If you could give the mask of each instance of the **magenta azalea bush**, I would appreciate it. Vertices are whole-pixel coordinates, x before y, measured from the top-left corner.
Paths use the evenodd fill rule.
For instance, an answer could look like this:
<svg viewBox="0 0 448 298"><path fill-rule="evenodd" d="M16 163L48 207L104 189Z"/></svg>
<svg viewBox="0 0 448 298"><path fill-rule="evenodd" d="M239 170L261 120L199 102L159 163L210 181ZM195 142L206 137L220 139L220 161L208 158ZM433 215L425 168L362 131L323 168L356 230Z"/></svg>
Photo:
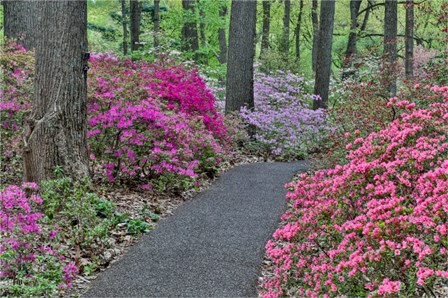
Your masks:
<svg viewBox="0 0 448 298"><path fill-rule="evenodd" d="M135 63L128 60L121 60L109 54L92 55L89 79L89 104L88 109L90 130L88 134L91 156L105 172L111 181L123 177L149 182L143 184L147 188L157 187L160 191L166 188L181 189L186 187L178 183L191 183L201 175L214 176L222 160L229 151L232 140L227 133L223 118L214 108L215 100L196 71L188 70L178 65L165 66L143 62Z"/></svg>
<svg viewBox="0 0 448 298"><path fill-rule="evenodd" d="M27 193L37 190L37 185L33 183L24 183L22 187L11 185L0 191L0 296L19 296L24 297L52 295L58 288L69 286L77 273L77 269L74 264L66 261L64 256L59 249L56 242L57 233L53 230L45 232L39 222L44 215L37 211L37 206L42 204L42 199L35 195L27 195Z"/></svg>
<svg viewBox="0 0 448 298"><path fill-rule="evenodd" d="M274 239L267 244L267 252L275 267L275 275L263 282L262 294L266 297L293 296L304 297L371 297L394 296L412 297L424 295L434 296L433 287L436 282L448 279L447 262L448 235L448 86L440 87L431 87L432 95L426 99L432 102L427 108L416 108L414 103L394 98L388 103L403 111L400 115L384 129L372 133L365 138L359 137L348 145L347 164L330 169L318 171L313 174L302 174L297 183L288 184L290 191L287 197L291 207L282 217L287 223L274 233Z"/></svg>
<svg viewBox="0 0 448 298"><path fill-rule="evenodd" d="M322 109L316 110L312 110L312 104L317 96L308 94L303 90L304 84L303 79L289 72L276 71L268 74L257 72L254 79L254 91L255 107L252 111L243 107L240 114L247 124L254 126L256 129L255 139L268 154L275 158L281 158L285 159L301 157L308 152L314 149L314 146L321 137L321 133L325 128L326 113Z"/></svg>
<svg viewBox="0 0 448 298"><path fill-rule="evenodd" d="M197 72L168 62L156 64L120 59L111 54L100 54L91 56L88 80L88 141L91 159L97 173L102 173L111 181L120 181L134 184L158 191L170 190L179 191L191 186L201 178L215 176L223 159L228 158L234 141L232 135L228 133L223 116L215 110L215 98L208 90ZM14 44L4 46L1 69L7 79L0 100L0 130L2 134L1 161L2 169L0 179L15 183L22 177L21 168L22 145L21 138L24 116L31 108L33 65L32 54Z"/></svg>

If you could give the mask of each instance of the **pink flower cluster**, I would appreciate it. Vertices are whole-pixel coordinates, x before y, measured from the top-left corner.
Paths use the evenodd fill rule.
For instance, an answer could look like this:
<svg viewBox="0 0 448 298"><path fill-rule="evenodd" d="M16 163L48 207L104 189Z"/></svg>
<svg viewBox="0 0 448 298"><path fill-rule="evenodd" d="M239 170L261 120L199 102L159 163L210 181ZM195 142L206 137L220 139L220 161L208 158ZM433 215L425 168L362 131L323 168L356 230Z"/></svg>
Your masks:
<svg viewBox="0 0 448 298"><path fill-rule="evenodd" d="M90 157L96 168L101 170L111 181L120 178L133 180L147 189L155 188L161 190L171 188L179 190L190 186L199 178L205 175L211 177L215 175L223 158L227 156L232 146L233 136L227 132L223 116L216 111L214 97L206 87L196 70L187 70L183 66L163 63L155 64L120 59L111 54L93 54L90 60L91 66L88 78L88 115L89 121L88 142L90 150ZM23 116L30 110L33 91L33 54L12 43L1 50L6 54L1 68L6 75L6 88L0 90L0 131L2 135L0 162L1 166L0 177L4 182L15 183L22 178L21 168Z"/></svg>
<svg viewBox="0 0 448 298"><path fill-rule="evenodd" d="M27 51L21 46L13 42L9 42L0 47L0 55L1 59L0 68L0 73L2 73L2 85L0 89L0 131L1 135L0 150L0 180L6 180L16 182L20 181L22 176L21 165L21 155L22 141L21 132L23 125L23 114L30 108L33 91L33 71L34 57L33 53Z"/></svg>
<svg viewBox="0 0 448 298"><path fill-rule="evenodd" d="M344 295L350 297L368 296L374 297L398 294L408 297L431 293L435 281L448 278L447 263L448 229L448 87L431 87L432 95L427 100L432 102L425 108L418 109L406 101L391 100L396 108L406 110L384 129L373 133L364 138L359 138L350 144L351 150L347 155L348 163L331 169L318 171L312 175L302 174L298 182L288 184L290 208L282 217L287 223L275 232L272 240L266 245L267 253L275 265L275 276L264 281L262 293L265 297L278 297L283 295L305 297L334 297Z"/></svg>
<svg viewBox="0 0 448 298"><path fill-rule="evenodd" d="M21 187L14 185L10 185L4 190L0 191L0 282L7 281L2 285L8 287L8 281L15 282L23 275L32 283L35 275L42 271L48 270L49 267L61 271L60 281L63 281L63 286L70 286L77 272L77 267L70 263L66 265L65 259L56 246L54 242L55 238L55 231L51 231L48 235L42 231L39 221L44 215L36 211L36 205L42 204L42 199L35 195L27 195L27 192L32 192L37 190L37 185L34 183L24 183ZM56 279L48 282L58 282ZM24 279L19 282L24 283Z"/></svg>
<svg viewBox="0 0 448 298"><path fill-rule="evenodd" d="M215 100L196 71L190 71L179 65L160 65L143 62L135 63L129 60L121 60L109 54L92 55L89 79L89 102L88 109L90 130L88 134L91 156L105 171L111 181L121 177L150 180L150 184L145 184L145 188L151 188L151 184L162 180L168 183L176 183L179 177L192 181L201 174L214 175L231 139L228 137L222 116L215 110L214 104Z"/></svg>

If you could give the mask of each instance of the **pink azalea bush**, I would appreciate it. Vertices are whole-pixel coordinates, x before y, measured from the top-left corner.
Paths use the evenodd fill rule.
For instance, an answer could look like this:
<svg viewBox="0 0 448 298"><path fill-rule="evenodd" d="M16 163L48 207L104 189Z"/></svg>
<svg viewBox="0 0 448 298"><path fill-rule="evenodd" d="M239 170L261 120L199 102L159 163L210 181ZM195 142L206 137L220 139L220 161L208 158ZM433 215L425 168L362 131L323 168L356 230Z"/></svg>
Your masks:
<svg viewBox="0 0 448 298"><path fill-rule="evenodd" d="M69 286L77 273L77 269L74 264L66 261L64 256L59 249L56 242L57 233L53 230L44 232L40 223L43 214L37 211L37 206L42 204L42 199L35 195L27 195L27 193L37 190L37 185L33 183L24 183L22 187L11 185L0 191L0 295L31 296L52 295L58 288Z"/></svg>
<svg viewBox="0 0 448 298"><path fill-rule="evenodd" d="M0 132L1 136L0 149L0 181L7 180L11 182L20 182L22 175L21 157L22 141L21 133L23 125L23 119L24 113L30 109L33 90L33 76L34 54L25 50L22 46L13 42L4 44L0 48L0 74L2 78L0 89Z"/></svg>
<svg viewBox="0 0 448 298"><path fill-rule="evenodd" d="M232 140L227 133L223 118L214 108L215 100L196 71L188 70L178 65L160 65L143 62L135 63L128 60L121 60L111 54L92 55L89 79L89 102L88 109L90 129L88 134L91 156L106 173L110 181L124 177L150 182L143 185L148 188L155 186L159 189L170 188L182 189L186 187L178 184L180 180L187 184L193 182L200 175L215 176L221 161L229 151Z"/></svg>
<svg viewBox="0 0 448 298"><path fill-rule="evenodd" d="M286 185L290 190L287 196L291 208L281 217L287 223L273 234L274 239L268 242L266 249L275 267L275 275L263 282L262 294L266 297L293 296L306 297L378 297L398 295L405 297L421 296L424 292L432 297L435 282L448 279L447 263L448 225L448 87L427 87L433 94L426 99L431 102L427 108L418 108L410 101L394 98L387 104L401 111L400 115L385 128L365 137L355 136L353 142L348 144L347 164L309 174L301 174L297 182Z"/></svg>

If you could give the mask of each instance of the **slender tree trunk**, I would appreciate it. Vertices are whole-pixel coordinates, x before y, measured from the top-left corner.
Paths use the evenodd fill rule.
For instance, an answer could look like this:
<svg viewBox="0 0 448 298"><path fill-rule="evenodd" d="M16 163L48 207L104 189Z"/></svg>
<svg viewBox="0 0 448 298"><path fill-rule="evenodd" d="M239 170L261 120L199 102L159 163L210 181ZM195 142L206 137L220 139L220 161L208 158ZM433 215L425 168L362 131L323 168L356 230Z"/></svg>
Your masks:
<svg viewBox="0 0 448 298"><path fill-rule="evenodd" d="M218 31L220 53L219 58L220 56L219 62L224 65L227 61L227 48L226 33L225 28L221 27ZM221 19L225 19L225 18L227 14L227 8L225 5L222 5L219 11L219 15Z"/></svg>
<svg viewBox="0 0 448 298"><path fill-rule="evenodd" d="M154 0L154 47L158 47L159 45L159 41L158 37L160 29L160 14L159 16L160 10L160 0Z"/></svg>
<svg viewBox="0 0 448 298"><path fill-rule="evenodd" d="M295 29L295 43L296 53L295 53L297 63L300 63L300 44L301 28L303 11L304 1L302 0L300 0L299 5L299 10L296 28Z"/></svg>
<svg viewBox="0 0 448 298"><path fill-rule="evenodd" d="M204 22L205 18L205 14L204 9L202 5L201 0L197 0L197 2L199 10L200 21L199 24L199 35L200 39L201 47L203 50L207 47L207 44L205 32L205 24ZM205 51L202 56L203 63L208 64L208 55Z"/></svg>
<svg viewBox="0 0 448 298"><path fill-rule="evenodd" d="M123 54L126 55L127 55L128 49L128 11L126 7L126 0L121 0L122 21L123 35L123 40L122 44Z"/></svg>
<svg viewBox="0 0 448 298"><path fill-rule="evenodd" d="M263 18L262 33L262 37L260 54L260 58L262 58L267 50L269 49L269 45L270 27L270 16L271 4L270 0L263 0L262 4L263 6Z"/></svg>
<svg viewBox="0 0 448 298"><path fill-rule="evenodd" d="M283 0L284 2L284 7L283 28L283 35L281 47L281 53L282 51L284 60L287 61L288 59L289 45L290 25L290 14L291 4L290 0Z"/></svg>
<svg viewBox="0 0 448 298"><path fill-rule="evenodd" d="M406 37L405 42L405 74L408 79L413 77L413 63L414 33L414 0L406 0L406 16L405 33Z"/></svg>
<svg viewBox="0 0 448 298"><path fill-rule="evenodd" d="M396 94L396 83L395 64L397 60L397 6L397 0L386 0L385 4L384 33L384 54L386 62L386 67L385 80L386 86L389 91L389 96L393 98Z"/></svg>
<svg viewBox="0 0 448 298"><path fill-rule="evenodd" d="M234 111L239 111L242 106L246 106L250 109L254 107L253 76L254 71L253 64L255 53L256 12L256 1L246 1L232 0L231 12L227 71L226 98L225 110L227 114Z"/></svg>
<svg viewBox="0 0 448 298"><path fill-rule="evenodd" d="M350 0L350 6L351 22L350 31L348 39L344 62L343 66L342 79L346 79L355 73L350 69L352 65L353 58L357 51L356 46L358 34L358 29L359 25L358 20L358 15L362 0Z"/></svg>
<svg viewBox="0 0 448 298"><path fill-rule="evenodd" d="M335 5L335 1L322 0L321 3L320 15L319 38L317 54L314 94L320 95L320 100L315 100L313 104L313 109L323 108L327 108L328 104L330 78L331 72L331 64L332 58L331 54L332 48L332 41L334 21Z"/></svg>
<svg viewBox="0 0 448 298"><path fill-rule="evenodd" d="M50 178L56 166L60 166L65 174L79 180L89 175L87 156L87 111L86 107L87 89L87 0L81 1L61 0L57 1L38 1L37 8L38 21L36 43L35 96L31 113L26 121L24 139L24 163L26 180L38 182Z"/></svg>
<svg viewBox="0 0 448 298"><path fill-rule="evenodd" d="M141 16L142 10L142 2L139 0L130 0L130 20L131 42L131 51L135 51L139 49L140 47L140 39L139 41L140 33Z"/></svg>
<svg viewBox="0 0 448 298"><path fill-rule="evenodd" d="M312 0L312 14L311 12L313 31L313 35L312 56L312 69L315 73L316 69L317 54L318 48L319 29L318 12L318 0Z"/></svg>
<svg viewBox="0 0 448 298"><path fill-rule="evenodd" d="M36 6L37 2L33 0L11 1L7 0L3 2L4 9L3 7L4 34L6 37L16 39L26 50L31 50L35 47L36 41L35 37L36 35L35 30L37 18L36 13Z"/></svg>
<svg viewBox="0 0 448 298"><path fill-rule="evenodd" d="M194 56L196 61L198 61L199 57L198 53L199 47L197 28L196 21L190 19L192 18L187 16L182 29L183 45L183 49L185 52L190 51L194 52ZM195 14L194 5L195 0L182 0L182 5L185 14Z"/></svg>

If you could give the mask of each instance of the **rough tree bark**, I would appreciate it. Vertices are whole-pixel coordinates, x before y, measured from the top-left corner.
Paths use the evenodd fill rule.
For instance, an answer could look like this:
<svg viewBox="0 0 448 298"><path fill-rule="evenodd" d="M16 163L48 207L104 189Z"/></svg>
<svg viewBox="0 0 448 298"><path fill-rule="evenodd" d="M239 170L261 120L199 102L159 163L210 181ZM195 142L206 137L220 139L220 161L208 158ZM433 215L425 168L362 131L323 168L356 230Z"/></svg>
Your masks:
<svg viewBox="0 0 448 298"><path fill-rule="evenodd" d="M159 16L160 10L160 0L154 0L154 21L153 19L154 25L154 47L158 47L159 45L159 41L158 36L160 29L160 14Z"/></svg>
<svg viewBox="0 0 448 298"><path fill-rule="evenodd" d="M323 108L327 108L329 93L329 86L331 70L331 64L332 58L331 54L332 48L332 41L334 21L335 5L335 1L321 0L319 34L316 67L315 83L314 88L314 93L320 96L320 100L315 100L313 104L313 109Z"/></svg>
<svg viewBox="0 0 448 298"><path fill-rule="evenodd" d="M356 54L357 48L356 48L358 33L358 26L359 28L358 18L359 12L361 5L362 0L350 0L350 10L351 20L350 31L348 39L344 62L343 63L342 80L346 79L351 76L354 72L350 70L353 62L354 55Z"/></svg>
<svg viewBox="0 0 448 298"><path fill-rule="evenodd" d="M182 0L182 6L184 10L186 17L186 19L182 28L183 48L184 51L190 51L194 52L194 59L197 61L199 57L198 53L199 47L197 27L196 21L190 19L193 19L187 15L190 14L195 14L194 5L195 0Z"/></svg>
<svg viewBox="0 0 448 298"><path fill-rule="evenodd" d="M289 45L290 25L290 21L291 1L289 0L284 0L284 6L283 27L283 34L282 38L281 49L280 49L283 54L283 59L287 61L288 59Z"/></svg>
<svg viewBox="0 0 448 298"><path fill-rule="evenodd" d="M263 0L262 4L263 8L263 16L262 33L262 37L260 55L261 59L269 48L270 25L270 16L271 4L270 0Z"/></svg>
<svg viewBox="0 0 448 298"><path fill-rule="evenodd" d="M122 44L123 54L126 55L127 55L128 49L128 11L126 5L126 0L121 0L121 6L122 18L123 38Z"/></svg>
<svg viewBox="0 0 448 298"><path fill-rule="evenodd" d="M413 77L413 59L414 37L414 0L406 0L406 12L405 35L405 74L408 79Z"/></svg>
<svg viewBox="0 0 448 298"><path fill-rule="evenodd" d="M11 1L3 1L3 12L4 16L3 20L4 24L4 36L18 40L21 45L28 50L32 50L35 46L36 41L35 37L36 35L34 31L35 30L37 18L36 13L36 6L37 2L33 0Z"/></svg>
<svg viewBox="0 0 448 298"><path fill-rule="evenodd" d="M397 60L397 5L397 0L386 0L385 5L384 30L384 55L386 64L385 79L385 83L390 97L394 97L396 94L396 83L395 64Z"/></svg>
<svg viewBox="0 0 448 298"><path fill-rule="evenodd" d="M229 43L227 69L226 100L225 109L226 113L237 111L243 106L250 108L254 108L253 77L253 62L255 54L256 11L256 1L246 1L232 0L229 36Z"/></svg>
<svg viewBox="0 0 448 298"><path fill-rule="evenodd" d="M140 39L139 41L140 33L141 16L142 10L142 2L139 0L130 0L130 21L131 43L131 51L135 51L139 49L141 45L140 44Z"/></svg>
<svg viewBox="0 0 448 298"><path fill-rule="evenodd" d="M52 177L52 173L56 166L60 166L65 174L77 180L89 175L87 152L87 111L86 107L87 89L87 63L88 59L87 46L87 0L81 1L61 0L57 1L37 1L37 12L38 18L36 42L35 95L30 115L26 120L24 138L24 164L26 180L38 182Z"/></svg>
<svg viewBox="0 0 448 298"><path fill-rule="evenodd" d="M319 29L318 10L318 0L312 0L312 10L311 14L313 30L313 35L312 56L312 69L315 73L316 69L317 54L318 48Z"/></svg>
<svg viewBox="0 0 448 298"><path fill-rule="evenodd" d="M297 64L298 63L300 63L300 44L301 28L303 11L304 1L302 0L300 0L299 5L299 9L296 27L295 28L295 46L296 50L295 55Z"/></svg>
<svg viewBox="0 0 448 298"><path fill-rule="evenodd" d="M218 31L219 47L220 50L219 61L221 64L225 64L227 61L227 48L226 33L225 28L221 27ZM220 8L219 13L220 19L224 20L227 14L227 9L226 5L223 4Z"/></svg>

